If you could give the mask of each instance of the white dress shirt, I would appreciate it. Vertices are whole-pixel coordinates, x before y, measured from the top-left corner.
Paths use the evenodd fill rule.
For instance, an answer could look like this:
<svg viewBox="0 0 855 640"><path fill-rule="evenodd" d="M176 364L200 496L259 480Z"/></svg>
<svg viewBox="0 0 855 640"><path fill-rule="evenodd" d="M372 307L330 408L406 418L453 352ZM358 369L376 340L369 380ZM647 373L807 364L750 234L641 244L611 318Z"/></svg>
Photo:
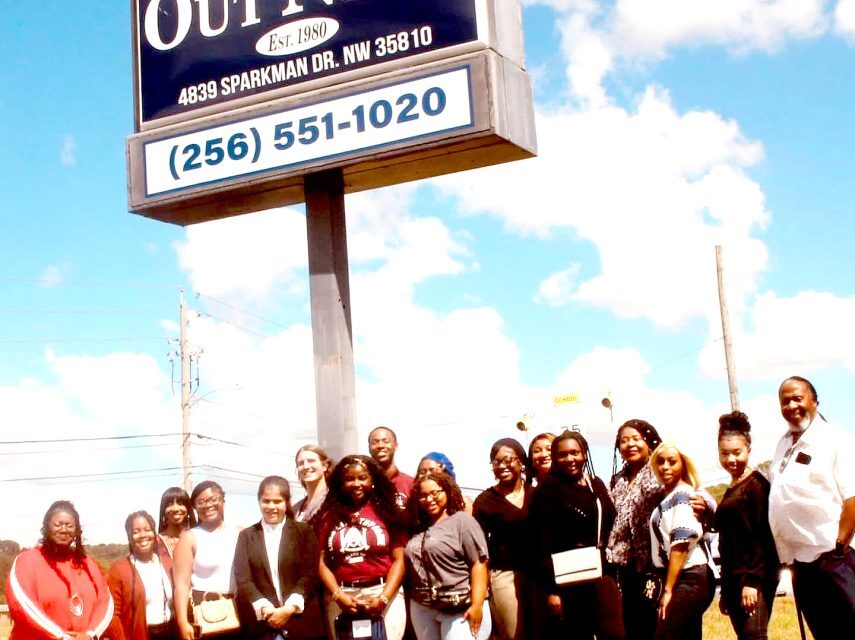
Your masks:
<svg viewBox="0 0 855 640"><path fill-rule="evenodd" d="M855 496L855 457L853 437L847 431L817 416L794 445L791 432L786 433L779 442L770 468L771 484L769 503L769 520L781 563L790 564L795 560L802 562L812 562L821 554L835 548L844 501Z"/></svg>
<svg viewBox="0 0 855 640"><path fill-rule="evenodd" d="M270 569L271 577L279 602L283 602L280 583L279 570L279 552L282 533L285 522L284 520L276 525L261 522L268 564ZM284 606L293 606L297 609L296 613L302 613L305 604L303 595L296 593L291 593L284 602ZM268 606L275 609L275 605L266 598L262 598L253 602L253 607L259 620L262 619L261 608Z"/></svg>

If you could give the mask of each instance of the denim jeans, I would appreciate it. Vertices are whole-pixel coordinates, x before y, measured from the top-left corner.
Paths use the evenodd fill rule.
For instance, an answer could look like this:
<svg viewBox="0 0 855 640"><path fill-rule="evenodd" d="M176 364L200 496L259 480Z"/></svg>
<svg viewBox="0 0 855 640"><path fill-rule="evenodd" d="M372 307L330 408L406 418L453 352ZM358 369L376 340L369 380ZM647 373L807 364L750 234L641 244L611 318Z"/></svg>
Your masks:
<svg viewBox="0 0 855 640"><path fill-rule="evenodd" d="M685 569L681 572L673 589L666 620L659 620L655 636L656 640L702 640L703 622L703 615L713 599L715 590L712 573L708 566L704 565Z"/></svg>

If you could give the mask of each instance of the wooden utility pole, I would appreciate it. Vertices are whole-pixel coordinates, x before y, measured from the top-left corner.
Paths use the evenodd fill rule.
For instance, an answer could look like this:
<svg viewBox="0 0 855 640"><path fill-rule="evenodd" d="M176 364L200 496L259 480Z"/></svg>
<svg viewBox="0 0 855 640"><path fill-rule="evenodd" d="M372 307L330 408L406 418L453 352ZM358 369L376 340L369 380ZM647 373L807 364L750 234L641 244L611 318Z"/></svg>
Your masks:
<svg viewBox="0 0 855 640"><path fill-rule="evenodd" d="M318 443L334 460L358 451L355 409L355 382L344 198L344 180L341 168L307 175L304 184L306 206L315 381Z"/></svg>
<svg viewBox="0 0 855 640"><path fill-rule="evenodd" d="M181 398L182 420L182 454L183 488L189 495L192 490L190 446L190 356L187 337L187 328L188 322L182 288L180 292L180 323L179 346L181 362Z"/></svg>
<svg viewBox="0 0 855 640"><path fill-rule="evenodd" d="M739 398L738 389L733 358L733 349L730 331L729 318L724 283L724 273L722 253L722 245L716 245L715 249L716 257L717 275L721 317L729 391L731 411L739 411Z"/></svg>

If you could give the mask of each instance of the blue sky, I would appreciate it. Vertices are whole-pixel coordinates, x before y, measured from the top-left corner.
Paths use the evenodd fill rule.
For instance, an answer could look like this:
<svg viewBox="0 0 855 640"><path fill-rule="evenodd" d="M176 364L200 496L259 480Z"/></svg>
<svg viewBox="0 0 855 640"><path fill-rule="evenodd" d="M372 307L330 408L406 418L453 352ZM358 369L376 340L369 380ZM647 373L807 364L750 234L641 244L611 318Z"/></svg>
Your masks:
<svg viewBox="0 0 855 640"><path fill-rule="evenodd" d="M538 432L576 423L597 446L597 472L609 476L614 428L599 400L611 392L617 421L644 416L700 459L710 482L722 478L715 461L715 420L728 406L712 247L723 244L742 405L755 424L755 461L767 459L782 427L774 396L780 379L795 372L815 380L826 417L855 429L850 399L855 365L852 164L855 43L855 2L738 0L728 2L527 0L523 3L527 64L536 91L539 158L349 197L347 203L357 367L357 413L361 437L375 424L390 424L400 432L402 468L412 470L422 453L440 448L454 460L467 487L489 484L488 449L493 440L511 434L524 413ZM0 396L4 410L3 441L177 433L180 426L170 360L181 287L193 312L190 339L201 355L192 431L242 445L194 441L194 478L213 477L225 482L233 520L251 522L256 474L281 473L293 478L293 450L313 438L314 402L304 214L300 206L182 229L127 213L124 140L133 130L129 3L47 1L42 3L0 2L4 18L0 23L0 192L3 196L0 283ZM121 541L123 515L140 508L154 510L162 488L179 482L177 474L150 470L178 466L177 437L158 437L76 443L3 445L3 491L16 505L0 536L32 543L43 511L52 500L69 496L79 504L91 541ZM556 411L550 398L566 392L579 392L582 404ZM96 478L14 482L10 479L105 473ZM117 472L147 470L125 481Z"/></svg>

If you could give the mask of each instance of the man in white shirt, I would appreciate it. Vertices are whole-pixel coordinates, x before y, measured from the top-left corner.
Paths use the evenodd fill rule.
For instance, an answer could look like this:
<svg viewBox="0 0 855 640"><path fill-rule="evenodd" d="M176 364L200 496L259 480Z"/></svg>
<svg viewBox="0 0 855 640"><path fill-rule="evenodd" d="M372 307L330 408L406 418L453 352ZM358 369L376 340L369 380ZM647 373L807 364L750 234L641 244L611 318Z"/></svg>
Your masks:
<svg viewBox="0 0 855 640"><path fill-rule="evenodd" d="M771 466L771 482L769 518L781 562L792 565L794 592L797 605L802 612L816 640L839 638L855 628L855 551L852 547L855 522L855 443L847 431L828 422L818 411L818 398L814 386L804 378L793 376L782 383L779 389L780 412L790 427L778 444Z"/></svg>

